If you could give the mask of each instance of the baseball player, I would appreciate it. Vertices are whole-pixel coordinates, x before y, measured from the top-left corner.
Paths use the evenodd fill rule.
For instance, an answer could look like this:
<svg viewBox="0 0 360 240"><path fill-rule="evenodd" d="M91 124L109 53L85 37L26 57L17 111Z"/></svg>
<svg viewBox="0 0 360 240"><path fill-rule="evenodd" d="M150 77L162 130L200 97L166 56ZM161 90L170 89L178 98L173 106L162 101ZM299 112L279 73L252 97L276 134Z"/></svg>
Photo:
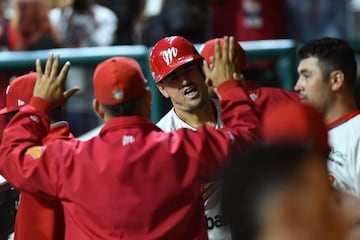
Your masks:
<svg viewBox="0 0 360 240"><path fill-rule="evenodd" d="M15 239L20 240L24 239L51 240L49 239L59 240L64 238L64 219L63 210L60 201L47 197L42 197L25 192L21 192L19 205L16 215L15 227L14 231L15 235ZM35 71L21 76L20 76L13 80L8 87L6 99L6 107L0 110L0 114L6 114L10 119L18 112L20 108L29 103L32 96L37 77ZM70 133L68 123L62 120L62 108L58 107L50 114L51 124L48 134L42 141L44 145L55 139L60 139L69 140L73 139L73 135ZM28 150L33 154L37 154L36 151Z"/></svg>
<svg viewBox="0 0 360 240"><path fill-rule="evenodd" d="M159 89L163 96L171 100L173 107L157 124L163 131L172 131L181 128L189 128L194 130L198 127L204 125L210 125L216 128L222 128L223 124L220 115L220 111L218 100L210 97L208 92L209 88L205 85L205 77L202 71L201 66L203 57L212 67L215 51L215 45L216 39L208 40L203 46L199 54L190 42L179 36L175 36L161 39L151 50L149 60L149 65L154 79ZM209 239L231 239L231 235L222 216L220 208L220 182L207 183L204 188L205 210ZM268 107L272 107L278 104L289 101L299 101L299 97L295 93L276 88L260 88L250 81L246 81L246 87L249 88L249 95L261 111ZM234 46L237 50L237 60L236 71L239 81L243 82L240 72L246 68L246 56L245 52L238 43L234 42ZM164 64L164 60L173 57L173 64ZM196 92L195 96L191 95L186 95L187 91ZM220 46L223 46L224 39L219 39ZM171 55L172 51L177 54Z"/></svg>
<svg viewBox="0 0 360 240"><path fill-rule="evenodd" d="M360 199L360 166L358 157L360 153L360 116L356 104L353 91L355 82L357 75L357 66L354 52L346 42L340 39L334 38L322 38L310 42L304 45L298 52L300 60L298 68L299 77L295 87L302 101L307 102L315 106L323 115L328 128L329 140L331 147L331 151L328 160L328 167L330 174L330 178L334 186L341 191L355 196Z"/></svg>
<svg viewBox="0 0 360 240"><path fill-rule="evenodd" d="M149 56L149 67L158 88L164 97L169 98L172 103L173 107L157 124L162 130L168 132L183 128L189 128L193 130L201 126L208 125L218 129L224 126L220 114L220 108L217 99L209 97L208 87L205 83L205 76L202 69L202 62L203 58L188 40L180 36L173 36L164 38L157 42L152 49ZM205 215L207 226L209 239L231 239L231 235L223 218L219 210L220 198L220 192L218 188L219 183L216 182L212 183L205 183L203 191L203 196L205 203ZM171 58L171 65L167 62Z"/></svg>
<svg viewBox="0 0 360 240"><path fill-rule="evenodd" d="M326 160L330 149L328 141L327 130L321 114L312 105L299 103L286 103L267 110L262 117L262 133L264 144L260 144L249 152L240 156L235 161L231 161L224 178L223 193L223 211L233 235L234 239L246 239L250 240L265 239L344 239L345 228L342 213L337 210L334 190L328 180Z"/></svg>
<svg viewBox="0 0 360 240"><path fill-rule="evenodd" d="M151 104L151 92L146 88L144 76L138 63L133 59L125 57L116 57L105 60L96 67L93 80L96 99L93 102L94 109L105 121L105 125L98 136L86 141L69 142L58 140L49 143L46 147L40 146L41 140L48 133L49 121L46 112L63 102L73 93L71 89L63 93L63 85L70 66L67 62L59 73L59 59L49 56L44 73L38 60L37 63L38 78L30 104L21 108L19 112L7 126L0 150L0 173L6 177L8 181L19 189L42 195L46 194L60 199L63 205L66 226L64 239L207 239L207 235L201 191L202 183L215 175L231 154L248 147L259 141L259 117L254 112L252 102L237 80L231 79L235 70L234 61L235 51L232 44L233 38L226 38L222 54L217 43L214 69L205 68L205 73L217 89L219 96L225 128L216 130L212 127L206 126L193 131L189 129L182 129L169 133L163 132L148 118ZM30 149L38 149L41 154L36 156L26 153Z"/></svg>

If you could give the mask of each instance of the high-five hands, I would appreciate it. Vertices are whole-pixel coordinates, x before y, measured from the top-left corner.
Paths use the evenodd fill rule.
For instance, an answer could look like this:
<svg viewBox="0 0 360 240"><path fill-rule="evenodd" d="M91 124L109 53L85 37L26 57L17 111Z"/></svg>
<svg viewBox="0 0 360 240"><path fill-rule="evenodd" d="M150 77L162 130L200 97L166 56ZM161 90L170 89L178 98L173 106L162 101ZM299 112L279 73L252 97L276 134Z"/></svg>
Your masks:
<svg viewBox="0 0 360 240"><path fill-rule="evenodd" d="M54 56L53 54L49 54L44 71L43 70L39 59L36 60L36 64L37 80L34 89L33 96L41 98L49 102L53 108L61 105L76 92L79 91L79 88L72 88L64 92L64 86L70 67L70 62L66 62L59 72L59 65L60 59L59 55Z"/></svg>
<svg viewBox="0 0 360 240"><path fill-rule="evenodd" d="M210 67L204 59L203 65L203 69L206 76L206 83L211 87L215 88L225 81L231 79L236 79L244 81L242 74L237 74L236 71L238 62L238 52L235 46L233 37L229 37L225 36L224 38L223 49L220 49L219 39L215 40L215 55L213 61L213 63Z"/></svg>

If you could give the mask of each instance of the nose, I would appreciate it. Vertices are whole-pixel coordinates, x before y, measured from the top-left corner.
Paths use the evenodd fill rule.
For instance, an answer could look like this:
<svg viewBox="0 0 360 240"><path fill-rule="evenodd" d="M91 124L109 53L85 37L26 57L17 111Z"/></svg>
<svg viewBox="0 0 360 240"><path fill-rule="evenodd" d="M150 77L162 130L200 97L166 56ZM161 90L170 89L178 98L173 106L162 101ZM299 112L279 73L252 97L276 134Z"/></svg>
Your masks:
<svg viewBox="0 0 360 240"><path fill-rule="evenodd" d="M299 77L298 80L297 80L295 85L294 88L295 91L298 92L301 90L300 79Z"/></svg>

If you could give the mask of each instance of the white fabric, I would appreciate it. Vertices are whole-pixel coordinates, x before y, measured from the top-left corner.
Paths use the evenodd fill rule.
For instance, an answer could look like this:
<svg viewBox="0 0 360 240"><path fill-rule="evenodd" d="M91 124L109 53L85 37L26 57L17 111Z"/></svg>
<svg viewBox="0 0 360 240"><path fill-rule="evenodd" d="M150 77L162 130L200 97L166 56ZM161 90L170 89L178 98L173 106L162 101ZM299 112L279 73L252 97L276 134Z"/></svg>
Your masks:
<svg viewBox="0 0 360 240"><path fill-rule="evenodd" d="M2 185L6 183L7 183L6 179L1 175L0 176L0 185Z"/></svg>
<svg viewBox="0 0 360 240"><path fill-rule="evenodd" d="M83 134L76 138L83 141L85 141L91 139L93 137L98 135L100 131L103 126L104 125L101 125Z"/></svg>
<svg viewBox="0 0 360 240"><path fill-rule="evenodd" d="M332 148L328 161L328 167L334 187L340 190L360 198L360 127L360 115L359 114L347 121L341 123L328 131L329 135L329 142Z"/></svg>
<svg viewBox="0 0 360 240"><path fill-rule="evenodd" d="M73 19L79 23L84 22L88 23L91 28L91 35L83 38L80 43L80 47L95 46L105 46L110 45L113 43L118 22L118 20L114 12L110 9L100 5L94 4L92 8L93 12L93 22L91 19L87 19L86 16L82 16L78 15ZM69 7L62 10L59 8L55 8L50 10L49 15L52 25L56 28L60 35L62 37L66 39L67 31L68 28L67 23L69 23L69 19L73 11L71 7ZM72 47L70 46L64 46L67 47Z"/></svg>

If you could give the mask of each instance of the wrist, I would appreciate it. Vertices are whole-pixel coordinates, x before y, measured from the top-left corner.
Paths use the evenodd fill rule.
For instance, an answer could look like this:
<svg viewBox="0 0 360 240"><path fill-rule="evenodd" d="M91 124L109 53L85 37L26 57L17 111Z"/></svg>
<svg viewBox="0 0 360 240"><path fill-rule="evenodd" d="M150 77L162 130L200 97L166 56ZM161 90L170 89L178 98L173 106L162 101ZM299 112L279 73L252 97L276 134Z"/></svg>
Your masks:
<svg viewBox="0 0 360 240"><path fill-rule="evenodd" d="M30 101L29 105L30 105L36 108L37 109L45 111L48 115L50 113L52 109L52 105L46 100L42 98L33 96Z"/></svg>

